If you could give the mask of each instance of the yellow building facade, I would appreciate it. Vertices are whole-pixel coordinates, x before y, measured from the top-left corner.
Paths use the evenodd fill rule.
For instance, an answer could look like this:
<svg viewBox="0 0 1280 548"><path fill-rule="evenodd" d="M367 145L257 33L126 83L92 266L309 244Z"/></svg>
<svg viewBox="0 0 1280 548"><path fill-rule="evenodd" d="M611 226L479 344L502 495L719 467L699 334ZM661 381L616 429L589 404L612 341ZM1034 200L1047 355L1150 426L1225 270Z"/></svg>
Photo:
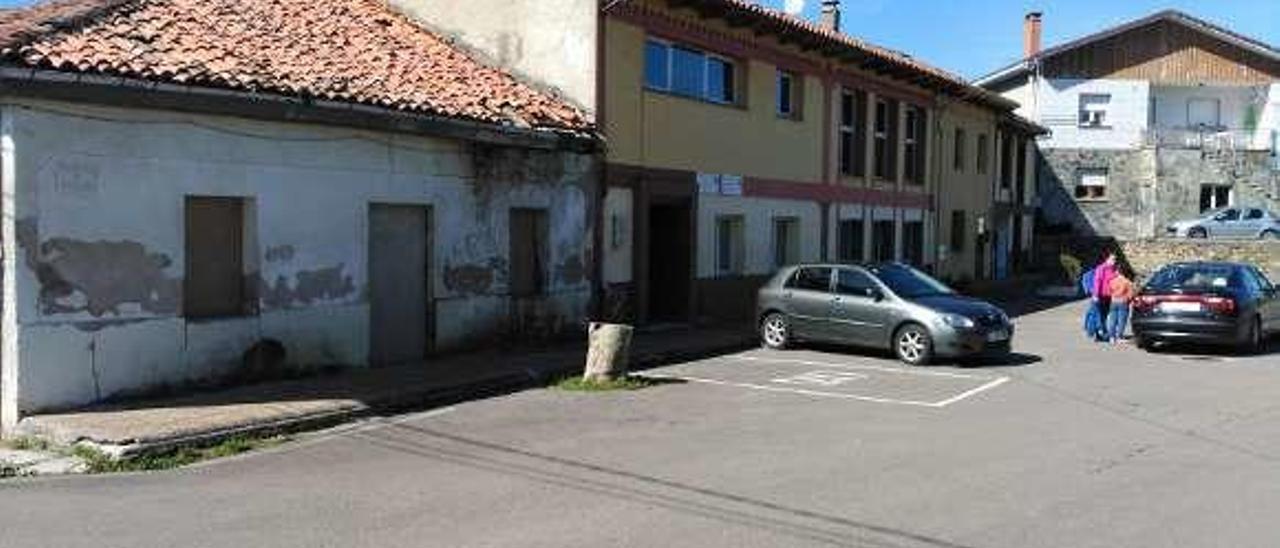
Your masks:
<svg viewBox="0 0 1280 548"><path fill-rule="evenodd" d="M871 46L822 27L735 0L692 2L638 0L616 3L602 16L599 121L607 142L600 239L606 316L644 322L751 318L756 288L780 267L799 262L900 260L956 278L981 276L987 271L973 255L977 242L953 252L948 248L950 210L966 210L964 231L974 230L983 214L991 216L996 180L994 164L987 176L950 174L941 166L947 134L959 123L975 135L986 132L994 152L998 122L1017 105L898 53Z"/></svg>

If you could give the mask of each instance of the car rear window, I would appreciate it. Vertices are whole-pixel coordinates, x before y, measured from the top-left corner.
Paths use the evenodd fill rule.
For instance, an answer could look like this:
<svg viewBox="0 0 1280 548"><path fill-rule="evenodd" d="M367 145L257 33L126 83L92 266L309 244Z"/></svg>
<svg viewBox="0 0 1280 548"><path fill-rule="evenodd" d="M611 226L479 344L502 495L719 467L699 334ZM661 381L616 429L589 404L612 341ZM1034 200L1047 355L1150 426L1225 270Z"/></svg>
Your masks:
<svg viewBox="0 0 1280 548"><path fill-rule="evenodd" d="M1156 273L1147 285L1149 289L1160 291L1179 289L1207 290L1227 288L1240 288L1242 283L1239 271L1236 267L1228 265L1189 265L1182 264L1166 266Z"/></svg>
<svg viewBox="0 0 1280 548"><path fill-rule="evenodd" d="M821 291L825 292L830 290L831 277L832 269L824 267L804 267L798 269L785 286L790 289Z"/></svg>

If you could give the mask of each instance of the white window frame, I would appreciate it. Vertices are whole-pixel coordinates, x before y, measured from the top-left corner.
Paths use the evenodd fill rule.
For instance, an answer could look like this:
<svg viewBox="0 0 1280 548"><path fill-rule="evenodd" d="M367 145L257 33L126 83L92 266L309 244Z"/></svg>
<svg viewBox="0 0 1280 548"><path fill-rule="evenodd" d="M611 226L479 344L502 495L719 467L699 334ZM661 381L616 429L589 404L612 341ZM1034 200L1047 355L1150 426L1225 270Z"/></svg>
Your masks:
<svg viewBox="0 0 1280 548"><path fill-rule="evenodd" d="M1236 206L1236 200L1235 189L1233 185L1226 185L1218 183L1202 183L1201 188L1203 194L1203 189L1207 188L1212 189L1210 193L1209 207L1203 209L1201 213L1232 207ZM1227 189L1226 203L1218 203L1216 190Z"/></svg>
<svg viewBox="0 0 1280 548"><path fill-rule="evenodd" d="M1110 111L1112 95L1108 93L1080 93L1078 100L1078 127L1085 129L1110 129ZM1094 125L1091 121L1093 116L1085 116L1095 112L1101 112L1100 122Z"/></svg>
<svg viewBox="0 0 1280 548"><path fill-rule="evenodd" d="M722 105L736 105L739 101L740 71L738 62L730 57L705 50L705 49L652 36L647 36L645 42L644 70L642 70L642 82L645 89L667 93L691 99ZM675 91L673 84L674 76L674 51L678 48L699 54L703 60L701 88L694 97ZM647 79L647 47L650 42L663 46L666 50L666 81L664 85L653 85ZM711 75L710 64L714 60L724 63L731 74L732 86L726 89L730 96L728 101L721 97L711 97Z"/></svg>
<svg viewBox="0 0 1280 548"><path fill-rule="evenodd" d="M1108 199L1107 192L1109 185L1109 169L1103 168L1088 168L1079 170L1077 174L1076 186L1086 188L1102 188L1102 192L1100 196L1093 196L1091 192L1087 192L1086 196L1074 198L1078 201L1104 201ZM1090 177L1094 177L1091 183ZM1098 178L1100 175L1100 183Z"/></svg>

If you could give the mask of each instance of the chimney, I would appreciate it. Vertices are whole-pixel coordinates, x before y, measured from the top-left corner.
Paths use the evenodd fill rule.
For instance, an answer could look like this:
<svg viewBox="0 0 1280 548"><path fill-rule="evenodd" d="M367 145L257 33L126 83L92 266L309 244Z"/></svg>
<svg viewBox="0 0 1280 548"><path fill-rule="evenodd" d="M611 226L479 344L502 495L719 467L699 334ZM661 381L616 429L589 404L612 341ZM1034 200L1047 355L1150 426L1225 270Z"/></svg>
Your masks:
<svg viewBox="0 0 1280 548"><path fill-rule="evenodd" d="M820 26L824 29L836 32L840 32L840 20L841 16L840 7L840 0L822 0Z"/></svg>
<svg viewBox="0 0 1280 548"><path fill-rule="evenodd" d="M1027 14L1024 21L1024 58L1030 58L1036 56L1041 52L1042 44L1042 12L1035 11Z"/></svg>

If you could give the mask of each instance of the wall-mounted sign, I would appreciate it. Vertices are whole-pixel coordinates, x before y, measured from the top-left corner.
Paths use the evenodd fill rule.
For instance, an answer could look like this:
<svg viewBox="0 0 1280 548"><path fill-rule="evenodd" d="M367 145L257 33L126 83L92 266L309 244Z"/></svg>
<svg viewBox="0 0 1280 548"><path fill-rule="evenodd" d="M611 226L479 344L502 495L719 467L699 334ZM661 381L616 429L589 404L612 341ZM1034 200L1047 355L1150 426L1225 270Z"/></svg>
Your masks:
<svg viewBox="0 0 1280 548"><path fill-rule="evenodd" d="M696 176L696 183L698 188L698 192L704 194L716 194L730 196L741 196L743 193L743 177L739 175L704 173L698 173Z"/></svg>
<svg viewBox="0 0 1280 548"><path fill-rule="evenodd" d="M742 184L743 184L742 176L736 175L721 175L720 182L720 192L722 195L737 196L741 196L743 192Z"/></svg>

